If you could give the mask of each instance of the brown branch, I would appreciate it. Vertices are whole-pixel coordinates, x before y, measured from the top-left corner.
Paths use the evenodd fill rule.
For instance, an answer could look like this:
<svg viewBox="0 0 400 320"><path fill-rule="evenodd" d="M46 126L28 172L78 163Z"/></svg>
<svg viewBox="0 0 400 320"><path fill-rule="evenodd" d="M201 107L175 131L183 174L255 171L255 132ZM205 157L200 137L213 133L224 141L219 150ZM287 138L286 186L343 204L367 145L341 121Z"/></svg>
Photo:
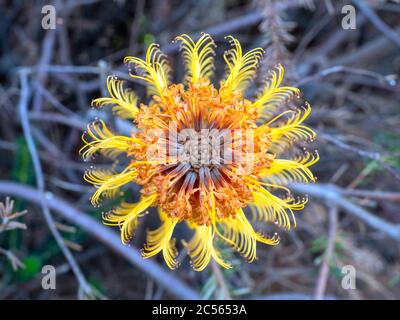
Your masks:
<svg viewBox="0 0 400 320"><path fill-rule="evenodd" d="M224 276L218 264L213 260L211 262L211 268L216 278L216 280L218 284L222 291L223 295L223 300L230 300L232 299L228 288L225 281Z"/></svg>
<svg viewBox="0 0 400 320"><path fill-rule="evenodd" d="M56 30L48 30L43 41L42 50L42 54L39 61L38 66L38 71L35 84L35 88L42 85L47 79L47 75L44 69L50 62L52 58L53 54L53 50L55 41ZM40 110L42 103L42 96L40 92L36 91L34 95L33 110Z"/></svg>
<svg viewBox="0 0 400 320"><path fill-rule="evenodd" d="M390 77L382 75L372 71L363 69L355 68L339 65L333 66L322 70L310 76L303 78L294 85L297 86L301 86L314 81L319 80L329 75L339 73L345 73L355 75L363 76L372 78L377 80L379 84L385 87L389 86L395 88L396 84Z"/></svg>
<svg viewBox="0 0 400 320"><path fill-rule="evenodd" d="M331 143L342 149L355 153L362 157L368 158L372 160L378 161L381 160L382 156L379 152L371 151L366 151L350 145L332 135L317 130L318 137Z"/></svg>
<svg viewBox="0 0 400 320"><path fill-rule="evenodd" d="M359 156L368 158L372 160L376 161L395 178L400 181L400 172L390 164L386 162L384 156L378 152L370 151L366 151L352 146L333 136L319 131L320 130L315 130L319 137L335 145L340 148L354 153L359 155Z"/></svg>
<svg viewBox="0 0 400 320"><path fill-rule="evenodd" d="M373 190L369 190L349 189L344 189L341 193L347 196L354 196L358 197L376 199L381 200L385 200L397 202L400 202L400 193L394 192L377 191Z"/></svg>
<svg viewBox="0 0 400 320"><path fill-rule="evenodd" d="M316 300L323 300L325 294L329 273L329 265L334 253L334 250L336 238L338 224L337 217L337 206L329 204L329 226L327 246L325 252L320 268L317 282L314 296Z"/></svg>
<svg viewBox="0 0 400 320"><path fill-rule="evenodd" d="M306 194L310 196L328 201L332 205L336 205L344 210L348 213L360 219L370 226L384 233L396 241L400 241L400 225L388 222L372 213L357 205L343 197L341 193L341 189L332 184L298 184L296 183L291 185L292 189L297 192Z"/></svg>
<svg viewBox="0 0 400 320"><path fill-rule="evenodd" d="M84 121L80 120L77 116L69 116L69 117L59 113L53 112L30 112L28 116L30 120L36 121L40 121L53 122L63 124L81 130L85 130L87 125Z"/></svg>

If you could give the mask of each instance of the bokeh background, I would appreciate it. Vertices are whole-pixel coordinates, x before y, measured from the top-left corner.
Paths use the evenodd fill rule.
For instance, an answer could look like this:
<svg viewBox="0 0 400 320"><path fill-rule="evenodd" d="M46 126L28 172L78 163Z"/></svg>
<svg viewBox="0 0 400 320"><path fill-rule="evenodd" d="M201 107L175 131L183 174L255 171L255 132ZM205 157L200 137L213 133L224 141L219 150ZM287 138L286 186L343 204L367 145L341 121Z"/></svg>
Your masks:
<svg viewBox="0 0 400 320"><path fill-rule="evenodd" d="M249 1L233 0L208 0L110 1L80 0L28 1L2 1L0 25L0 201L4 202L0 210L0 299L75 299L79 298L138 299L216 298L221 299L400 299L400 87L398 80L400 69L400 5L398 1L270 0ZM83 172L91 165L82 161L78 153L82 133L90 121L97 117L108 120L116 131L128 132L131 124L115 120L107 110L96 110L90 107L91 100L107 93L105 78L112 74L128 80L130 86L145 99L144 87L130 80L122 59L128 55L141 56L150 42L157 42L168 55L174 69L174 80L180 80L183 73L177 45L170 42L176 35L187 33L196 37L202 31L209 32L218 43L216 79L224 73L222 53L229 47L223 36L231 34L240 40L246 50L261 45L266 51L258 77L251 87L253 93L268 75L268 70L280 62L286 69L286 82L299 87L314 110L306 122L318 132L318 139L310 147L318 149L321 159L313 170L318 179L317 184L292 186L301 195L308 194L309 205L297 215L298 227L290 232L281 232L281 243L278 247L258 246L258 259L250 265L231 252L224 252L234 260L235 269L223 271L213 264L201 273L193 272L183 253L179 258L183 261L179 270L171 273L159 258L144 262L139 255L147 227L152 225L151 218L146 218L129 247L120 246L117 230L101 226L101 214L116 202L105 202L101 208L91 207L89 198L94 189L82 180ZM42 285L43 265L54 265L57 273L56 290L43 290ZM44 30L42 7L50 4L56 8L56 30ZM345 5L351 5L355 12L355 29L343 29L343 18L353 10ZM356 289L347 289L343 272L356 271ZM131 201L138 198L138 188L130 185L127 192ZM95 165L107 165L106 159L98 158ZM6 200L6 196L14 200L13 209Z"/></svg>

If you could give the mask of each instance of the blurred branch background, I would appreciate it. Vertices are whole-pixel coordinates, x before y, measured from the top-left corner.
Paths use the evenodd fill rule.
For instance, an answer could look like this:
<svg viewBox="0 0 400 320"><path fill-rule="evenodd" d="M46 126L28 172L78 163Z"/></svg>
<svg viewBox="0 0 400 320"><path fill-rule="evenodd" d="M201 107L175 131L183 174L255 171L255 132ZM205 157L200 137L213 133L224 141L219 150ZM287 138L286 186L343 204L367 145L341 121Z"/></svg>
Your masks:
<svg viewBox="0 0 400 320"><path fill-rule="evenodd" d="M0 299L52 299L67 298L154 299L235 298L258 299L400 299L400 87L398 80L400 69L400 5L397 1L268 0L246 1L237 0L133 1L61 0L52 1L8 1L2 3L0 75L0 199L3 203L0 212ZM318 182L312 185L293 185L294 190L309 197L309 205L298 216L298 228L282 235L281 245L274 247L258 246L259 259L250 265L232 255L236 269L224 270L213 264L201 273L194 272L185 260L178 272L170 272L159 259L142 260L139 250L144 240L144 230L153 222L146 220L130 246L121 246L117 231L101 225L101 212L112 207L113 202L94 209L88 200L92 190L81 178L88 165L78 156L82 132L93 118L113 119L108 111L90 108L90 100L106 94L106 78L110 73L127 80L144 97L144 88L131 80L122 61L126 55L142 55L149 42L159 42L173 65L179 66L178 46L170 41L180 33L195 35L202 31L209 32L218 44L218 56L228 48L224 36L231 34L238 38L247 49L261 45L266 51L260 70L260 81L265 78L269 69L279 63L285 66L288 82L298 85L313 108L309 123L319 134L315 144L322 158L314 169ZM53 264L57 271L57 290L42 290L42 265ZM342 289L342 266L353 265L357 272L357 290ZM42 29L42 7L50 3L56 7L56 30ZM342 29L342 7L352 4L356 11L356 29ZM133 128L130 123L116 119L113 124L116 130L127 133ZM138 198L138 189L132 186L127 195L134 200ZM182 78L183 68L176 67L174 79ZM217 66L216 75L224 74L223 60ZM15 200L11 207L7 196Z"/></svg>

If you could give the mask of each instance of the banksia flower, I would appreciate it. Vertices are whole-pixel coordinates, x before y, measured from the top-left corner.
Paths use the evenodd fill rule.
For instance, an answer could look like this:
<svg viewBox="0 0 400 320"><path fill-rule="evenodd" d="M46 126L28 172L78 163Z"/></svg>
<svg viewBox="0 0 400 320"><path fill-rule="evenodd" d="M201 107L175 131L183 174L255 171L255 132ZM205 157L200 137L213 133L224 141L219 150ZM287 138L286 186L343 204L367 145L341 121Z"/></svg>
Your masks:
<svg viewBox="0 0 400 320"><path fill-rule="evenodd" d="M165 56L154 43L149 46L145 58L127 57L125 62L136 67L130 76L144 82L152 99L147 105L139 104L135 94L124 87L124 83L113 77L108 78L107 83L110 97L93 100L94 106L110 105L119 117L133 120L137 129L129 136L121 136L112 132L103 121L96 121L88 126L81 152L84 158L90 158L97 152L114 159L124 154L130 162L124 169L117 171L115 166L107 170L90 169L85 174L85 179L97 188L91 199L92 204L98 206L102 198L109 198L118 194L124 185L133 182L141 187L141 199L136 203L125 202L103 215L104 224L121 228L121 241L127 245L149 207L159 207L160 227L147 233L147 242L141 252L146 259L161 252L169 268L177 268L177 252L174 230L178 225L186 225L191 232L191 238L183 241L195 270L202 271L213 258L221 267L230 268L231 264L222 256L221 245L225 243L236 250L251 262L256 258L256 242L275 246L280 240L276 233L270 236L255 230L250 221L270 222L288 230L295 222L293 211L304 209L305 199L295 199L285 185L291 182L305 182L314 181L314 176L308 168L318 160L318 155L305 152L294 159L283 159L278 157L297 140L313 140L316 134L302 123L311 112L309 104L298 110L288 110L279 114L279 107L286 101L300 94L297 88L281 85L285 70L279 65L271 72L264 86L253 100L244 97L246 88L253 77L263 53L263 49L257 48L244 53L237 39L229 37L232 48L223 55L228 70L217 89L210 81L214 67L214 42L208 34L203 34L197 42L186 35L178 36L186 70L184 84L170 84L171 71Z"/></svg>

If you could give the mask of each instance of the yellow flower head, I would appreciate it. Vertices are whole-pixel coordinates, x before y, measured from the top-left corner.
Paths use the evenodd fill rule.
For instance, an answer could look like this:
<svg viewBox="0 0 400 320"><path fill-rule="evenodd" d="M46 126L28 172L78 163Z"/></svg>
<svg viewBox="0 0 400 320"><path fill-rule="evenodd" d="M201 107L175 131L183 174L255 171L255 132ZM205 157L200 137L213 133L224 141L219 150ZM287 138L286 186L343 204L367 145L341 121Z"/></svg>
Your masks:
<svg viewBox="0 0 400 320"><path fill-rule="evenodd" d="M276 115L282 103L300 93L296 87L280 86L285 71L279 64L270 74L264 87L254 99L244 98L244 92L250 80L254 77L257 65L264 51L259 47L244 53L239 42L234 37L229 37L232 48L223 55L227 66L227 73L217 89L210 81L214 67L214 42L208 34L203 34L197 42L184 34L175 39L180 42L186 70L185 84L170 84L170 68L165 56L155 44L150 45L144 58L126 57L125 62L134 65L136 73L130 75L145 82L153 100L147 105L139 104L135 94L125 88L122 82L113 77L108 78L107 83L110 97L93 100L95 106L110 105L118 116L135 121L137 131L130 136L120 136L111 132L103 121L97 121L89 125L83 139L85 144L81 151L84 158L89 158L98 152L113 159L124 153L130 163L122 170L88 170L84 178L97 188L91 199L92 205L98 205L101 199L115 196L124 185L133 182L141 186L141 200L136 203L123 203L103 216L105 225L120 226L122 243L129 242L140 220L150 206L159 206L161 224L160 228L147 232L147 242L142 251L143 257L151 257L161 252L168 266L175 269L177 252L173 236L174 228L184 222L194 232L191 240L183 243L187 250L195 270L202 271L212 259L225 268L232 266L224 259L218 246L224 242L235 249L251 262L256 258L256 242L275 245L280 241L277 235L269 237L255 230L249 220L274 223L288 230L294 222L293 210L303 210L305 200L295 200L284 185L290 182L305 182L314 181L314 176L308 168L318 160L318 154L305 153L300 157L290 160L277 157L296 140L313 140L316 134L302 123L311 112L309 104L298 110L290 110Z"/></svg>

